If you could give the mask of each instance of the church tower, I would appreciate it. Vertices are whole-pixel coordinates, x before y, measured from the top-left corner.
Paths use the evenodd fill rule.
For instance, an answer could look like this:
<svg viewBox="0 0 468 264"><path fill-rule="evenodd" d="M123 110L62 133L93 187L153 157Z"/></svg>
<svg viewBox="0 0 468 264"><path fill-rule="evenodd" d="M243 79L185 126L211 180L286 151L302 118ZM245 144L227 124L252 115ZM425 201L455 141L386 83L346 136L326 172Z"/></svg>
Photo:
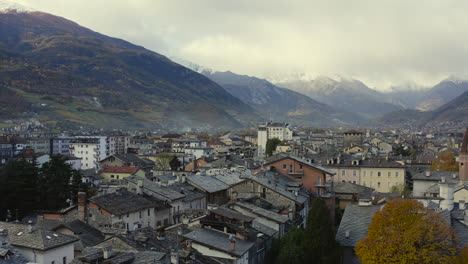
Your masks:
<svg viewBox="0 0 468 264"><path fill-rule="evenodd" d="M460 153L459 160L459 176L461 181L468 181L468 128L467 126L463 141Z"/></svg>

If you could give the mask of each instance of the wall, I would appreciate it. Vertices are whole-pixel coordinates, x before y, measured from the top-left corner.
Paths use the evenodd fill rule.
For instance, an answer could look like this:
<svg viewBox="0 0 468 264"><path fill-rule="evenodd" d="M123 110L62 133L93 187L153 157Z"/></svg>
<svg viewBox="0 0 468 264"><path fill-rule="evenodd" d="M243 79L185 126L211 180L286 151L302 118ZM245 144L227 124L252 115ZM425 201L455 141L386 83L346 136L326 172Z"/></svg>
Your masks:
<svg viewBox="0 0 468 264"><path fill-rule="evenodd" d="M359 184L361 184L360 180L361 176L361 171L360 167L356 166L357 167L331 167L327 166L326 168L336 173L337 174L332 177L331 177L334 182L349 182Z"/></svg>
<svg viewBox="0 0 468 264"><path fill-rule="evenodd" d="M424 194L429 188L430 187L437 183L437 181L416 180L415 180L413 180L413 196L424 196Z"/></svg>
<svg viewBox="0 0 468 264"><path fill-rule="evenodd" d="M51 264L54 260L56 264L63 264L63 257L66 257L66 264L70 263L74 258L74 244L69 244L64 246L63 246L46 251L33 250L33 249L21 247L16 247L21 254L30 262L41 264Z"/></svg>
<svg viewBox="0 0 468 264"><path fill-rule="evenodd" d="M390 192L392 186L405 186L405 168L373 168L361 167L361 184L373 188L379 192ZM380 178L378 175L379 171L381 174ZM389 178L388 173L392 173ZM380 181L380 187L378 184ZM398 176L395 174L398 173Z"/></svg>

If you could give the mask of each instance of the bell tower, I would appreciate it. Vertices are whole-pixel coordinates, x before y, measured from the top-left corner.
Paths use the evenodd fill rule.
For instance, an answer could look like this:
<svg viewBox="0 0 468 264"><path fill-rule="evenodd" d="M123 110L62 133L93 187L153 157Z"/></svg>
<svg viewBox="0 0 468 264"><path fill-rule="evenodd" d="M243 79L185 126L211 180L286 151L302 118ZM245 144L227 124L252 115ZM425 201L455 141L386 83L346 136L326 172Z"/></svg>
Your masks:
<svg viewBox="0 0 468 264"><path fill-rule="evenodd" d="M460 181L468 181L468 128L467 126L466 130L461 148L459 159L459 173Z"/></svg>

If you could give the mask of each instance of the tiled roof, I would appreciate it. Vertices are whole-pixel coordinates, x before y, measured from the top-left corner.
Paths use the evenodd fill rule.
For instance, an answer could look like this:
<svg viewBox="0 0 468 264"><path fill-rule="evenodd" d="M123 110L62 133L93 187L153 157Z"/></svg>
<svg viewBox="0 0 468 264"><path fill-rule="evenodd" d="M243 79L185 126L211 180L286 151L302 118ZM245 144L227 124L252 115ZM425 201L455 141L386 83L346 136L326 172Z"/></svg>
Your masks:
<svg viewBox="0 0 468 264"><path fill-rule="evenodd" d="M80 238L81 244L85 247L90 247L95 245L101 242L105 239L104 235L97 229L79 220L75 220L62 224L66 227L73 231L76 237Z"/></svg>
<svg viewBox="0 0 468 264"><path fill-rule="evenodd" d="M261 223L256 219L252 222L252 228L259 232L264 234L270 237L276 236L275 235L279 232Z"/></svg>
<svg viewBox="0 0 468 264"><path fill-rule="evenodd" d="M33 249L37 250L44 251L62 246L76 242L78 239L72 236L62 234L40 228L33 228L32 232L28 231L28 225L10 223L4 222L0 222L0 229L4 229L8 230L8 236L7 241L14 246L19 246Z"/></svg>
<svg viewBox="0 0 468 264"><path fill-rule="evenodd" d="M187 177L187 181L197 187L209 193L213 193L224 190L228 189L230 186L214 177L210 176L194 175Z"/></svg>
<svg viewBox="0 0 468 264"><path fill-rule="evenodd" d="M382 205L361 206L353 204L349 204L346 208L336 235L336 239L339 244L343 246L355 247L358 241L362 239L367 236L369 226L375 213L380 210L381 206ZM349 237L345 237L347 232L349 232Z"/></svg>
<svg viewBox="0 0 468 264"><path fill-rule="evenodd" d="M127 177L124 180L132 183L133 184L137 185L139 180L143 181L143 192L147 194L155 197L162 200L169 201L173 201L184 198L186 195L172 189L171 188L163 187L152 181L147 179L147 178L135 175L131 175L133 176Z"/></svg>
<svg viewBox="0 0 468 264"><path fill-rule="evenodd" d="M236 245L234 250L231 249L230 246L229 234L209 229L200 229L184 235L184 237L193 241L200 244L219 251L238 257L243 256L249 249L255 245L254 243L243 240L235 237Z"/></svg>
<svg viewBox="0 0 468 264"><path fill-rule="evenodd" d="M227 208L221 207L218 208L211 211L211 212L217 215L223 216L224 217L241 221L246 222L251 222L255 219L252 217L246 216L239 213L233 210Z"/></svg>
<svg viewBox="0 0 468 264"><path fill-rule="evenodd" d="M127 191L120 191L118 192L95 197L90 199L90 201L100 207L114 215L121 215L129 213L136 212L141 210L151 208L164 209L168 206L164 202L156 198L149 196L138 195Z"/></svg>
<svg viewBox="0 0 468 264"><path fill-rule="evenodd" d="M181 194L185 195L184 199L182 199L186 202L195 201L193 200L201 199L204 197L206 197L206 193L203 192L199 190L193 186L187 183L176 183L178 184L173 184L166 187Z"/></svg>
<svg viewBox="0 0 468 264"><path fill-rule="evenodd" d="M138 167L124 166L107 166L102 169L102 172L107 173L125 173L132 174L136 173L139 169Z"/></svg>

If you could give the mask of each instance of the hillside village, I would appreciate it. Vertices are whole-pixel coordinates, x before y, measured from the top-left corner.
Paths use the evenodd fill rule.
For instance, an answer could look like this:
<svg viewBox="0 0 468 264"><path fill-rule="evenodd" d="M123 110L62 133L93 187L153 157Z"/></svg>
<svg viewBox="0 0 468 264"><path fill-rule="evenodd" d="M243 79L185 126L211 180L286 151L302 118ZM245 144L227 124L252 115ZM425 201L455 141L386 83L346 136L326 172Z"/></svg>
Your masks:
<svg viewBox="0 0 468 264"><path fill-rule="evenodd" d="M0 263L249 263L272 263L269 257L276 241L286 236L290 230L308 227L308 215L315 200L323 200L329 212L328 218L336 230L335 238L342 252L341 263L360 263L355 251L356 244L366 236L374 214L382 209L390 201L403 198L417 201L442 216L458 237L457 248L468 247L468 171L468 130L457 128L443 132L396 130L379 131L371 129L350 130L330 129L298 129L283 123L268 122L257 126L256 130L228 132L214 135L196 133L136 134L113 132L50 133L35 129L4 130L0 140L0 159L2 166L21 161L29 162L38 168L48 168L50 162L59 154L69 167L81 175L80 188L59 208L46 210L38 208L27 214L5 204L0 204ZM457 167L446 172L444 162L453 162ZM449 152L454 161L440 161Z"/></svg>

